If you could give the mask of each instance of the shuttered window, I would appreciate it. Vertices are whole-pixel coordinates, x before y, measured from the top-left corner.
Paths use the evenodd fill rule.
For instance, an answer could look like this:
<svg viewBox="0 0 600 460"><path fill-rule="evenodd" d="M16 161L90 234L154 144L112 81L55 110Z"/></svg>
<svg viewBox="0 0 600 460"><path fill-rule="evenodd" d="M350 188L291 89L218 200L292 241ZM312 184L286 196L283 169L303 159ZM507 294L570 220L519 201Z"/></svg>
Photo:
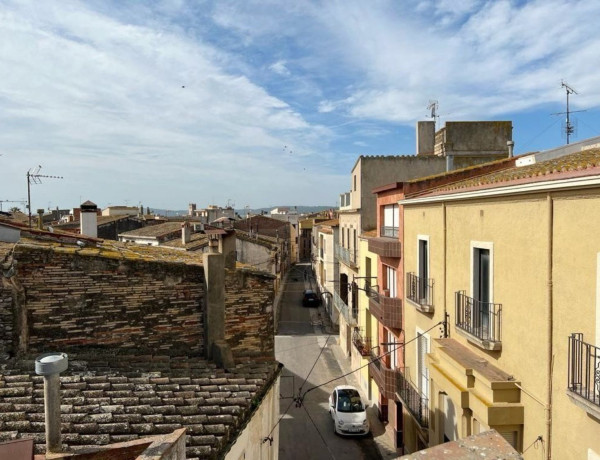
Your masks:
<svg viewBox="0 0 600 460"><path fill-rule="evenodd" d="M429 395L429 371L426 365L426 355L429 351L429 342L428 337L421 333L417 332L417 361L418 381L417 383L422 396L428 399Z"/></svg>
<svg viewBox="0 0 600 460"><path fill-rule="evenodd" d="M498 432L512 447L516 449L517 447L517 441L518 435L517 431L509 430L502 430L497 428L499 427L495 427Z"/></svg>

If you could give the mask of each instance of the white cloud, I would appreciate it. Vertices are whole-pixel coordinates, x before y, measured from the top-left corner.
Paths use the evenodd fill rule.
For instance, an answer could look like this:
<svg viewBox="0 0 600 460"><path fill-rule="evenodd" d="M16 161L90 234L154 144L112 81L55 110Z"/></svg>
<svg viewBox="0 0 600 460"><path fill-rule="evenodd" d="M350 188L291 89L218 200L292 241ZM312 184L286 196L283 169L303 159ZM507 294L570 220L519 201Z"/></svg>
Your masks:
<svg viewBox="0 0 600 460"><path fill-rule="evenodd" d="M272 71L279 75L285 76L289 76L292 74L286 66L286 61L282 60L279 60L268 67L272 70Z"/></svg>

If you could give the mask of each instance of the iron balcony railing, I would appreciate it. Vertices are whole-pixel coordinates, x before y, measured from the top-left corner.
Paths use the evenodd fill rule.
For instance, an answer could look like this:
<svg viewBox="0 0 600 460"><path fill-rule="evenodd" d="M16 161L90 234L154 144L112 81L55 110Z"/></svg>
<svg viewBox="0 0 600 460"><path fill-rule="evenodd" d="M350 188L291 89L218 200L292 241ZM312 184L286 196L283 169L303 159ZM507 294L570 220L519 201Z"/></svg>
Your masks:
<svg viewBox="0 0 600 460"><path fill-rule="evenodd" d="M385 237L398 238L398 233L399 229L398 227L388 226L382 226L380 230L380 236Z"/></svg>
<svg viewBox="0 0 600 460"><path fill-rule="evenodd" d="M364 357L369 357L371 354L372 342L370 337L365 337L361 334L360 330L355 329L352 337L352 341L358 352Z"/></svg>
<svg viewBox="0 0 600 460"><path fill-rule="evenodd" d="M433 309L433 287L434 281L431 279L422 278L412 273L407 273L407 298L413 302L429 309Z"/></svg>
<svg viewBox="0 0 600 460"><path fill-rule="evenodd" d="M349 306L342 300L338 293L339 292L334 292L334 305L338 310L339 312L344 318L348 324L348 325L353 326L357 324L357 315L355 316L351 314Z"/></svg>
<svg viewBox="0 0 600 460"><path fill-rule="evenodd" d="M406 377L407 368L402 371L398 373L396 380L396 392L406 408L424 429L429 426L429 415L428 398L419 391Z"/></svg>
<svg viewBox="0 0 600 460"><path fill-rule="evenodd" d="M335 257L343 262L347 265L351 265L356 266L358 257L357 256L357 251L352 250L344 247L340 245L335 245Z"/></svg>
<svg viewBox="0 0 600 460"><path fill-rule="evenodd" d="M600 348L583 341L583 333L574 333L569 337L568 352L568 389L596 406L600 406Z"/></svg>
<svg viewBox="0 0 600 460"><path fill-rule="evenodd" d="M472 336L486 343L497 344L501 344L501 327L502 305L493 303L479 301L465 295L465 291L459 291L455 293L456 315L456 321L455 325Z"/></svg>

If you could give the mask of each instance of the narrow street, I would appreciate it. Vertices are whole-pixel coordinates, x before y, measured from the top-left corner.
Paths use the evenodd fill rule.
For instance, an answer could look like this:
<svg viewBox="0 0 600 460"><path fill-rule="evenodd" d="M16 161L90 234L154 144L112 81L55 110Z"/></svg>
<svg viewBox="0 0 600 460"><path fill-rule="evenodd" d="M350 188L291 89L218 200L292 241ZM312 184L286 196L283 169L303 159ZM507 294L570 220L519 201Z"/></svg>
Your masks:
<svg viewBox="0 0 600 460"><path fill-rule="evenodd" d="M345 384L358 386L355 376L351 375L311 390L320 385L344 374L336 358L334 347L338 347L337 335L328 335L321 316L324 312L322 308L307 308L302 306L302 296L304 289L311 288L310 264L299 264L292 268L288 276L288 282L283 287L279 328L275 341L276 358L284 364L281 382L281 395L280 406L281 414L287 413L280 422L280 458L285 460L292 459L302 460L309 459L381 459L380 454L371 435L358 438L348 438L334 434L333 423L328 411L328 397L335 386ZM303 407L296 407L293 397L303 393L309 390L304 400Z"/></svg>

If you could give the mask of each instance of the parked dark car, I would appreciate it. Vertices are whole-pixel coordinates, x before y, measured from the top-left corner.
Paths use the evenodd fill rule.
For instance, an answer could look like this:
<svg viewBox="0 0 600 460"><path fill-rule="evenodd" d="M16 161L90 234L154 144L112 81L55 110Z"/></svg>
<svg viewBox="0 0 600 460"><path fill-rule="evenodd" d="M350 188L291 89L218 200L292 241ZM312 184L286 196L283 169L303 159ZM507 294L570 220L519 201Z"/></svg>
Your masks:
<svg viewBox="0 0 600 460"><path fill-rule="evenodd" d="M316 307L320 305L320 301L319 297L316 292L315 292L311 290L305 290L303 294L302 305L305 307Z"/></svg>

